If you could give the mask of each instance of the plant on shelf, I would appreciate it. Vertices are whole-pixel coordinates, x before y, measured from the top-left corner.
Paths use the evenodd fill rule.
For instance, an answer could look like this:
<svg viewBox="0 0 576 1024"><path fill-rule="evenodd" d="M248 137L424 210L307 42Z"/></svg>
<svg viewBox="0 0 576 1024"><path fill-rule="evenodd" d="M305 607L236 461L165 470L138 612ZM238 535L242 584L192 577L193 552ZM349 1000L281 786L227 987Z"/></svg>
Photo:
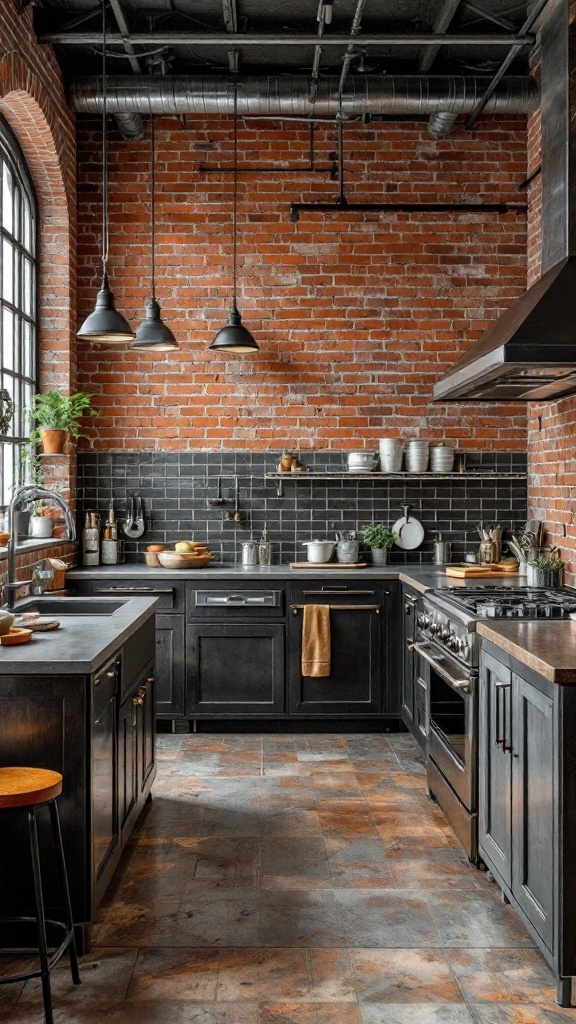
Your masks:
<svg viewBox="0 0 576 1024"><path fill-rule="evenodd" d="M385 564L387 560L388 551L392 546L397 535L387 526L383 523L373 522L375 523L368 524L362 528L363 540L372 549L372 561L377 564Z"/></svg>
<svg viewBox="0 0 576 1024"><path fill-rule="evenodd" d="M93 395L82 392L66 395L56 390L35 395L32 405L27 412L36 425L30 434L30 442L32 446L42 440L44 454L63 454L68 441L75 442L79 437L87 436L80 432L80 422L85 417L95 417L99 413L90 406Z"/></svg>

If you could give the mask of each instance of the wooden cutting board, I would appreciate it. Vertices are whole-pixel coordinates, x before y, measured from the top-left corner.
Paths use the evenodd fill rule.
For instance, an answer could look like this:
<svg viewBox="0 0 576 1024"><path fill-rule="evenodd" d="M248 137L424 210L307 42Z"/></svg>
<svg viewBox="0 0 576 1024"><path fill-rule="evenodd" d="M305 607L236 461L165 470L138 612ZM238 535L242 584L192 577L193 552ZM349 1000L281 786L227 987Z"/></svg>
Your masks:
<svg viewBox="0 0 576 1024"><path fill-rule="evenodd" d="M489 565L456 565L446 567L445 574L450 577L462 578L473 577L494 577L503 578L516 575L518 570L516 568L512 570L503 568L499 564Z"/></svg>
<svg viewBox="0 0 576 1024"><path fill-rule="evenodd" d="M289 563L289 567L292 569L326 569L337 570L358 569L367 567L367 563L363 562L353 563L341 563L337 562L323 563L316 563L305 561L303 562Z"/></svg>

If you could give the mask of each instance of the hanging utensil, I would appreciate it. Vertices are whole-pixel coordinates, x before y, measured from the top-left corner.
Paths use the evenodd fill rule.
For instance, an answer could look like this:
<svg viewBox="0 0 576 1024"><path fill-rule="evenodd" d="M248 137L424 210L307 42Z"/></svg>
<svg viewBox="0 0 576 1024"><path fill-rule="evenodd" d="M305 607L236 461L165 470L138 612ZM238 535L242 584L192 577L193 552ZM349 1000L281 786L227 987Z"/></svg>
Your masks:
<svg viewBox="0 0 576 1024"><path fill-rule="evenodd" d="M218 476L217 481L217 492L215 497L208 499L208 505L213 507L220 506L225 504L225 500L222 496L221 482L221 478L222 477Z"/></svg>
<svg viewBox="0 0 576 1024"><path fill-rule="evenodd" d="M144 513L142 499L140 495L132 495L130 499L128 516L123 528L125 535L132 539L136 539L142 536L145 531L145 526Z"/></svg>

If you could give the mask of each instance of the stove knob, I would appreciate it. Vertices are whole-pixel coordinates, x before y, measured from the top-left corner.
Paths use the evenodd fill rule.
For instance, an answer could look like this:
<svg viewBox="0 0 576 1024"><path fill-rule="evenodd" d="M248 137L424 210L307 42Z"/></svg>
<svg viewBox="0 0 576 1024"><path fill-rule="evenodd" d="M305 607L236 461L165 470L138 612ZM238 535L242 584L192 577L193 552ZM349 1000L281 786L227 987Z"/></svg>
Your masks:
<svg viewBox="0 0 576 1024"><path fill-rule="evenodd" d="M469 644L465 643L462 649L462 653L465 660L469 660L471 653L471 649Z"/></svg>
<svg viewBox="0 0 576 1024"><path fill-rule="evenodd" d="M440 630L440 637L442 641L442 642L447 643L450 639L451 635L449 629L445 628Z"/></svg>
<svg viewBox="0 0 576 1024"><path fill-rule="evenodd" d="M421 629L425 629L429 626L430 622L430 617L424 614L417 617L417 624Z"/></svg>
<svg viewBox="0 0 576 1024"><path fill-rule="evenodd" d="M452 650L457 653L461 650L462 642L460 638L456 635L452 635L450 645Z"/></svg>

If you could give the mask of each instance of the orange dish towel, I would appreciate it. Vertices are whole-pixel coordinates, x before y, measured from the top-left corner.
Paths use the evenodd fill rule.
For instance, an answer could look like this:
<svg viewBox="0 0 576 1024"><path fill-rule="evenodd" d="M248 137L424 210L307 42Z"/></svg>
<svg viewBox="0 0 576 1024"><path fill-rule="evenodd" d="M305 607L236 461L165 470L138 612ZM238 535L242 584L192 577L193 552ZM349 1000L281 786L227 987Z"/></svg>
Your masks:
<svg viewBox="0 0 576 1024"><path fill-rule="evenodd" d="M303 610L302 651L301 659L302 675L313 677L330 677L331 668L330 605L324 605L310 604L305 606Z"/></svg>

